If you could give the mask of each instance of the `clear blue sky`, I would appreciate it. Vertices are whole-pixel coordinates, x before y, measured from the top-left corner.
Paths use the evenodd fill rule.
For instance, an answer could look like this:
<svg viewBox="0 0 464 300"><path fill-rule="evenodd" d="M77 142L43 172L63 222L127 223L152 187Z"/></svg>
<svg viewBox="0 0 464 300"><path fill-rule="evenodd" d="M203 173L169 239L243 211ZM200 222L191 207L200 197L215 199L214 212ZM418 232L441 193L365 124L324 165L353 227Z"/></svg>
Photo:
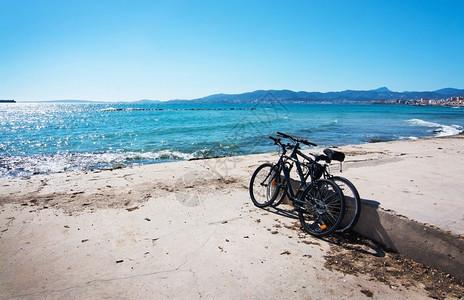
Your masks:
<svg viewBox="0 0 464 300"><path fill-rule="evenodd" d="M417 90L434 90L447 87L464 88L464 0L414 1L337 0L277 1L227 1L213 0L209 1L67 0L0 0L0 99L33 100L77 99L110 101L191 99L218 93L238 93L262 89L290 89L296 91L330 91L375 89L384 85L394 91Z"/></svg>

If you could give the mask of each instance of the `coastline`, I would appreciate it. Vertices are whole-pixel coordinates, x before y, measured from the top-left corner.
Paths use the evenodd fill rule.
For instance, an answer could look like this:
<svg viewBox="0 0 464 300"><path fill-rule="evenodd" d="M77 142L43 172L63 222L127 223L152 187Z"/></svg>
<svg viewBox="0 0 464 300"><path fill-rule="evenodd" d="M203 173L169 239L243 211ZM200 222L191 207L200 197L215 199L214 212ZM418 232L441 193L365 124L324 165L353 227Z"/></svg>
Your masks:
<svg viewBox="0 0 464 300"><path fill-rule="evenodd" d="M102 208L124 208L128 203L141 204L153 198L165 197L171 193L188 194L187 190L222 190L230 192L238 188L247 189L250 177L255 168L263 162L274 162L277 158L276 152L262 154L200 159L131 166L120 168L58 173L19 178L0 178L1 191L0 196L0 205L12 203L24 206L34 206L38 209L56 208L71 212L76 211L94 210ZM357 186L363 199L379 201L383 208L396 210L400 215L416 214L414 205L420 198L439 194L438 201L443 201L452 206L458 204L453 198L452 192L456 190L464 192L459 186L460 170L464 169L464 153L459 149L464 149L464 134L452 136L340 146L333 148L346 153L346 159L343 165L343 173L338 173L339 166L337 162L332 163L332 172L348 178ZM429 223L445 230L450 230L458 234L464 234L464 224L457 219L448 224L450 216L442 215L439 208L432 221L428 215L420 216L419 222ZM401 203L397 209L388 207L388 191L400 195ZM323 151L317 148L302 151L318 153ZM438 206L438 202L434 201L428 207ZM413 199L411 206L406 199ZM421 200L421 206L426 204Z"/></svg>
<svg viewBox="0 0 464 300"><path fill-rule="evenodd" d="M419 286L394 290L383 283L369 281L367 277L328 272L324 266L324 254L330 251L330 243L307 236L297 228L297 220L254 207L248 197L248 182L254 169L264 161L276 161L276 153L250 155L127 167L120 169L38 175L25 179L0 179L0 249L2 274L0 284L1 298L17 297L22 298L61 297L82 298L89 296L115 296L116 291L127 297L141 297L156 294L160 297L249 297L306 295L336 298L349 290L352 297L362 297L360 285L385 297L425 296L427 292ZM342 176L354 182L363 199L378 202L380 207L412 220L435 227L461 238L464 234L464 204L459 201L464 191L460 182L464 165L464 135L457 136L342 146L337 149L346 153ZM263 278L262 274L272 274L277 276ZM260 291L256 286L268 288ZM312 149L303 152L318 152ZM333 164L334 171L339 164Z"/></svg>
<svg viewBox="0 0 464 300"><path fill-rule="evenodd" d="M297 136L309 138L318 144L326 146L335 146L458 134L464 129L462 110L439 107L418 108L407 106L351 105L302 105L296 104L274 107L270 104L238 105L232 110L213 110L225 107L221 105L164 105L160 107L147 105L109 104L90 105L86 104L66 105L49 104L42 107L28 106L4 110L2 115L7 119L5 135L0 138L0 145L4 154L0 158L0 176L9 178L75 171L125 167L131 165L158 163L174 160L271 152L277 150L266 136L277 131L290 132ZM144 111L158 108L167 109L164 111ZM293 124L306 124L297 129ZM46 118L48 112L53 114L53 118ZM308 117L315 120L308 123ZM200 108L204 110L189 111ZM31 119L36 121L28 123Z"/></svg>

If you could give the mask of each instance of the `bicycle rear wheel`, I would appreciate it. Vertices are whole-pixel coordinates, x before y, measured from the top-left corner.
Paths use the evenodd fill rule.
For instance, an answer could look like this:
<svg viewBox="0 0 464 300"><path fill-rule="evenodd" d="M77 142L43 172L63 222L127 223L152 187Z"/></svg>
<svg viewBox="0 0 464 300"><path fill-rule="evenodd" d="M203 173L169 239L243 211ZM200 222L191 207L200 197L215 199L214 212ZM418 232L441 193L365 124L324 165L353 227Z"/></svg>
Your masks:
<svg viewBox="0 0 464 300"><path fill-rule="evenodd" d="M279 193L280 187L280 172L277 166L275 166L269 163L266 163L259 166L254 172L251 178L249 188L250 197L255 206L260 207L265 207L271 205L277 197Z"/></svg>
<svg viewBox="0 0 464 300"><path fill-rule="evenodd" d="M344 214L343 218L335 232L342 233L347 231L353 228L356 224L359 218L361 211L361 202L359 194L355 186L346 178L337 176L329 178L338 185L342 191L344 197L345 205Z"/></svg>
<svg viewBox="0 0 464 300"><path fill-rule="evenodd" d="M300 222L304 230L316 237L321 237L329 234L335 231L343 218L344 208L344 200L343 195L339 187L332 181L325 179L319 179L307 187L300 198L297 206Z"/></svg>

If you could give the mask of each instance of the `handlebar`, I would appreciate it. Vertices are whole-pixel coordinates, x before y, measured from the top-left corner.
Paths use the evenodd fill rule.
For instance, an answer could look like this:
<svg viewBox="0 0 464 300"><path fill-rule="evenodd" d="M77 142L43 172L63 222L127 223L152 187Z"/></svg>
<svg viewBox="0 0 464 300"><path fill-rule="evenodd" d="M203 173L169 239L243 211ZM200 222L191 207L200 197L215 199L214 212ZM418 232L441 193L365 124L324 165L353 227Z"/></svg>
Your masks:
<svg viewBox="0 0 464 300"><path fill-rule="evenodd" d="M323 149L324 154L320 154L310 153L309 154L314 157L314 160L300 152L297 154L310 162L315 162L324 161L330 164L334 160L339 161L341 165L345 158L345 153L341 152L330 149ZM290 139L297 144L289 144L291 143L283 144L280 138L276 138L272 136L268 137L273 140L275 145L279 145L282 149L283 155L285 155L286 151L294 149L297 150L299 149L299 142L311 146L317 146L317 145L306 140L295 138L287 134L280 132L276 132L279 136ZM295 153L297 152L293 152L292 157ZM340 171L341 173L341 166Z"/></svg>
<svg viewBox="0 0 464 300"><path fill-rule="evenodd" d="M277 145L281 146L284 151L284 153L287 149L291 149L290 150L294 148L295 146L292 145L288 143L289 144L284 144L282 143L280 138L276 138L272 136L269 136L269 138L273 140L275 145Z"/></svg>
<svg viewBox="0 0 464 300"><path fill-rule="evenodd" d="M317 144L310 142L307 140L295 138L287 134L281 132L277 132L277 135L279 135L285 138L287 138L299 143L302 143L309 146L317 146Z"/></svg>
<svg viewBox="0 0 464 300"><path fill-rule="evenodd" d="M285 138L288 138L293 139L291 136L281 132L277 132L277 134Z"/></svg>

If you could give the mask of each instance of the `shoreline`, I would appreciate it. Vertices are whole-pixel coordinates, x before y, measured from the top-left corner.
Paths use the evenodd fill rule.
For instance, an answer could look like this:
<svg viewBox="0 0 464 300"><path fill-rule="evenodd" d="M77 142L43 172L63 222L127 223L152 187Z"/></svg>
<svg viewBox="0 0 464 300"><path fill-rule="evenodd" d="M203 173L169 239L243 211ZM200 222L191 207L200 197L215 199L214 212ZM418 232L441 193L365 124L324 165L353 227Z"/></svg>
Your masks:
<svg viewBox="0 0 464 300"><path fill-rule="evenodd" d="M173 160L208 157L245 155L277 151L266 135L277 131L292 132L297 136L306 137L317 143L326 146L336 146L457 134L463 130L462 111L439 108L389 107L349 105L338 106L314 105L299 105L277 106L256 104L257 111L238 110L238 108L254 108L249 106L241 106L225 112L197 112L193 118L189 112L145 112L136 110L150 108L145 105L130 107L115 104L112 108L107 105L95 106L56 107L51 110L47 108L40 109L20 108L3 112L6 119L6 134L1 140L3 154L0 160L0 176L10 178L72 171L124 167L134 164L164 163ZM306 124L309 114L314 121L295 129L295 123ZM204 109L216 109L217 105L203 105ZM47 119L43 112L52 113L56 117ZM34 126L26 122L32 118L36 122ZM102 109L117 109L112 112L101 112ZM130 109L124 113L118 110ZM201 121L210 118L208 122Z"/></svg>
<svg viewBox="0 0 464 300"><path fill-rule="evenodd" d="M230 159L236 157L244 157L252 155L263 155L275 153L275 150L270 152L244 154L225 156L198 157L194 157L181 159L170 159L172 158L164 159L160 158L159 161L155 161L147 163L139 163L124 165L122 166L119 164L113 167L103 167L91 169L72 169L68 171L62 171L32 174L28 175L6 176L0 177L0 180L5 179L13 180L14 179L29 179L36 176L47 176L57 174L83 173L105 171L112 171L120 169L130 168L162 164L193 161L198 161L216 159ZM327 146L326 148L346 148L352 146L359 146L372 144L396 142L421 140L425 140L439 138L451 138L457 136L464 136L464 131L457 134L440 136L433 136L418 138L414 137L412 138L405 138L388 141L373 139L367 142L356 144L351 144L331 146ZM304 151L321 150L324 148L315 147L316 148L304 149ZM186 156L190 156L194 154L183 153ZM168 151L172 151L170 150L162 150L161 153ZM175 154L177 151L173 151Z"/></svg>
<svg viewBox="0 0 464 300"><path fill-rule="evenodd" d="M276 152L213 158L207 158L130 166L118 168L34 175L29 177L0 178L0 206L9 203L20 203L24 205L43 205L45 209L54 207L69 210L81 210L63 203L81 203L83 210L90 208L120 207L127 202L142 203L153 197L163 197L169 193L181 192L182 187L193 189L210 185L212 189L221 189L248 188L249 178L256 167L263 162L274 162L277 158ZM464 156L459 149L464 149L464 134L452 136L351 145L331 147L345 153L346 159L343 165L343 173L338 173L339 165L337 161L331 164L332 174L346 177L357 186L362 198L383 202L380 180L385 179L386 185L399 193L409 194L415 199L421 196L420 187L412 177L427 177L420 181L430 194L434 194L427 184L440 184L442 180L458 182L459 172L452 171L464 163L459 159L454 159L448 151L453 151L457 155ZM422 174L417 168L417 163L424 163L425 168L430 169L430 173ZM445 144L452 141L460 144L453 149L445 145L433 149L434 145ZM464 234L464 225L456 221L459 234ZM306 149L302 152L322 152L322 148ZM386 179L384 173L394 172L392 178ZM434 218L438 224L432 224L440 227L440 218ZM116 197L111 201L101 200L109 197ZM373 181L378 182L378 187L372 186ZM448 160L444 161L443 154L446 154ZM400 170L406 175L402 179ZM422 154L426 152L430 152L426 157ZM397 165L399 166L397 170L391 168ZM462 190L457 186L453 189ZM65 200L55 200L59 197ZM444 226L446 231L451 229Z"/></svg>
<svg viewBox="0 0 464 300"><path fill-rule="evenodd" d="M362 298L368 290L379 298L425 298L429 293L420 276L403 281L392 276L388 282L372 279L372 274L352 274L332 270L326 265L328 258L342 251L327 240L313 238L299 229L298 220L293 218L291 208L281 211L259 209L253 206L248 194L248 183L254 169L263 162L277 160L276 153L262 154L138 166L119 169L38 175L25 179L0 179L0 254L4 259L0 260L0 298L67 298L112 297L145 298L149 297L204 298L261 298L271 295L281 297ZM464 191L459 183L464 164L464 135L448 137L343 146L336 149L347 154L342 174L356 185L362 199L377 203L382 209L435 228L460 239L464 239L464 204L460 199ZM370 265L375 256L359 257L359 253L378 246L349 244L347 249L360 248L355 259ZM377 249L387 257L391 255L385 250ZM334 163L332 173L336 173L338 163ZM400 272L407 275L409 269ZM272 273L273 277L262 276Z"/></svg>

